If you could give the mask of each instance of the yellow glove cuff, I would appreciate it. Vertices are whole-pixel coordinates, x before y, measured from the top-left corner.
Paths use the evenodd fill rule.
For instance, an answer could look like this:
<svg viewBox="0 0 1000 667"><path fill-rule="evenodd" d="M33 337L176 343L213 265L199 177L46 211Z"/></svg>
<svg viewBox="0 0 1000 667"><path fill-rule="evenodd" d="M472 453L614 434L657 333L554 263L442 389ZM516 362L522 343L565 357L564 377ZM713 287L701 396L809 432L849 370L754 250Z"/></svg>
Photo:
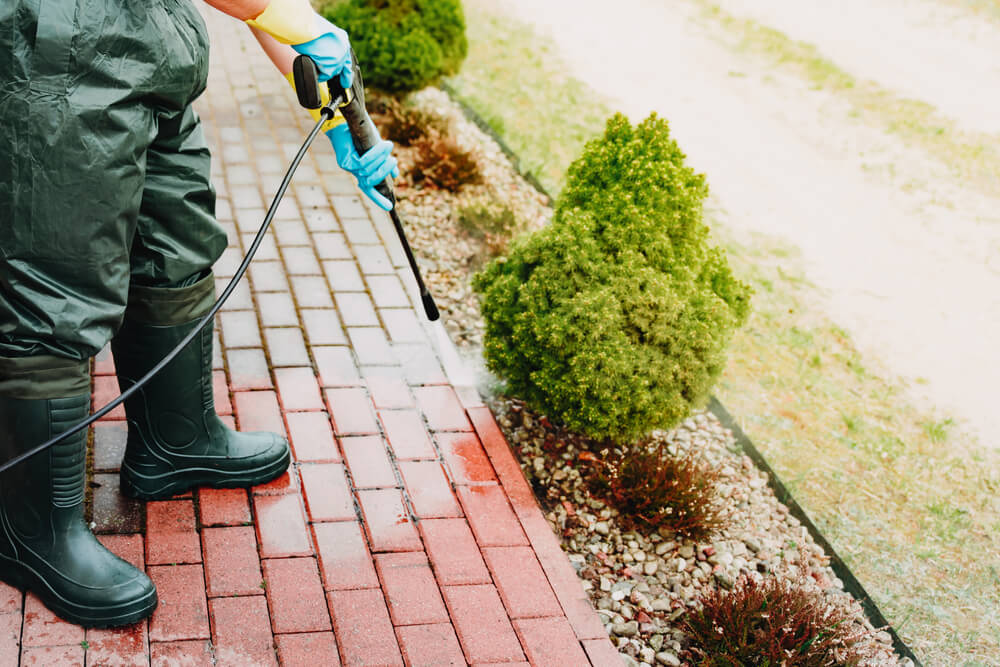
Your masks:
<svg viewBox="0 0 1000 667"><path fill-rule="evenodd" d="M288 44L300 44L311 41L322 34L316 20L316 14L308 0L271 0L269 4L261 14L255 18L247 20L246 23L269 34L281 43Z"/></svg>
<svg viewBox="0 0 1000 667"><path fill-rule="evenodd" d="M334 127L345 122L345 120L341 114L336 114L325 122L320 130L325 133ZM329 91L326 85L320 85L321 93L321 97L324 107L330 102L330 96ZM319 109L308 109L315 122L320 119L321 114ZM290 72L285 77L294 90L295 87L294 78L294 74Z"/></svg>

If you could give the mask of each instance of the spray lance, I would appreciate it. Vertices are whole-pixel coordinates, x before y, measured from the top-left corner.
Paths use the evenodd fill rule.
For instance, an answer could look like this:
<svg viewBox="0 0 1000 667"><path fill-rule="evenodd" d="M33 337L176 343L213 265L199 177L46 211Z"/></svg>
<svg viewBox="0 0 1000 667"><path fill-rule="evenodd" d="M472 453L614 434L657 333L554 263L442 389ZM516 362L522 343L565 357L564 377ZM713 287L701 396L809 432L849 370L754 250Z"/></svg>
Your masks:
<svg viewBox="0 0 1000 667"><path fill-rule="evenodd" d="M339 77L335 77L328 82L330 101L324 106L318 80L318 69L313 60L305 55L298 56L293 63L295 85L300 104L310 109L320 109L321 116L291 162L260 227L245 256L231 280L210 310L201 318L196 326L154 367L119 396L82 421L48 440L24 452L0 465L1 473L87 428L109 413L138 391L177 357L215 317L242 279L260 246L296 170L326 121L330 119L339 111L346 121L355 147L360 155L380 141L380 137L366 109L362 77L352 50L352 60L355 69L352 87L348 91L339 86ZM396 202L391 175L375 188L392 204L390 216L419 290L425 313L430 321L437 321L440 316L433 298L423 280L396 210Z"/></svg>

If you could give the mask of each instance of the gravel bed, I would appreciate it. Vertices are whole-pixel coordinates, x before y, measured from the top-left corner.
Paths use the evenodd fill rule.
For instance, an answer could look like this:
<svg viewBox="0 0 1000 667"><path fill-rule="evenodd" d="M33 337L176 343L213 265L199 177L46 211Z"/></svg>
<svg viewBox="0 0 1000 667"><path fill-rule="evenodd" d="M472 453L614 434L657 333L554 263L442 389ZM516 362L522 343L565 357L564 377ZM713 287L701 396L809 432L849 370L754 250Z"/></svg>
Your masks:
<svg viewBox="0 0 1000 667"><path fill-rule="evenodd" d="M626 530L621 527L617 511L589 494L578 466L579 453L594 449L590 442L559 430L516 400L500 397L490 401L503 432L518 454L521 465L594 606L627 665L645 667L687 665L679 620L706 587L731 588L741 575L784 577L822 593L834 604L850 608L858 624L869 630L869 640L878 656L870 665L911 665L893 655L889 633L872 629L859 604L847 593L830 568L828 557L767 486L767 478L738 448L731 433L709 413L697 413L671 432L655 432L651 437L676 454L693 447L722 473L718 491L729 509L725 529L698 543L664 530ZM399 180L400 210L426 280L440 308L447 330L458 346L471 350L481 347L484 328L469 278L483 261L482 245L459 227L457 210L481 200L499 201L511 207L527 229L540 228L552 217L548 200L518 175L496 143L465 117L459 107L442 91L431 87L409 97L418 108L444 115L457 142L476 156L484 177L484 184L466 187L459 194L413 186L404 176L413 159L409 148L397 147L403 178Z"/></svg>

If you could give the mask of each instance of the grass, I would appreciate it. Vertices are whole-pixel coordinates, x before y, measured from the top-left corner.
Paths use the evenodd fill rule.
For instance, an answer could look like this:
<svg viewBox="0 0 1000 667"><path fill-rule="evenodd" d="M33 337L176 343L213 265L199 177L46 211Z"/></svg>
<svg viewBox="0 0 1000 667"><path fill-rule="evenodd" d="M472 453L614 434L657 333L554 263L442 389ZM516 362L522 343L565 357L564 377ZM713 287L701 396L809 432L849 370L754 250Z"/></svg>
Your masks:
<svg viewBox="0 0 1000 667"><path fill-rule="evenodd" d="M921 148L945 165L957 178L991 196L1000 194L1000 138L996 135L959 129L956 123L940 114L933 106L921 101L901 97L871 81L859 80L824 57L814 45L792 39L783 33L753 20L734 16L707 0L692 0L703 9L706 18L724 28L725 39L742 52L762 56L773 66L794 72L817 88L834 93L851 103L853 117L900 137L907 143ZM979 0L979 4L1000 12L1000 3L995 0Z"/></svg>
<svg viewBox="0 0 1000 667"><path fill-rule="evenodd" d="M610 112L605 99L568 75L550 43L540 38L525 26L512 23L493 14L484 0L466 0L467 35L470 43L469 53L461 72L447 81L458 97L480 113L495 131L499 132L519 157L522 169L533 174L553 197L560 191L566 167L582 152L583 144L601 131Z"/></svg>
<svg viewBox="0 0 1000 667"><path fill-rule="evenodd" d="M846 333L817 311L815 291L796 269L797 251L765 237L736 238L720 220L711 221L738 274L755 287L754 314L733 342L728 366L717 392L804 507L926 665L990 665L1000 653L1000 557L996 536L1000 534L1000 459L969 444L946 415L928 414L911 405L901 384L868 367ZM461 73L450 82L465 100L487 118L548 188L557 191L567 167L585 140L600 133L610 109L565 73L549 46L525 27L494 15L481 0L465 2L471 53ZM777 66L791 66L814 83L853 96L885 128L939 148L957 167L984 178L997 164L958 141L953 129L932 133L925 122L935 116L906 102L882 111L872 107L882 94L856 82L811 49L772 32L745 25L754 49L769 45Z"/></svg>

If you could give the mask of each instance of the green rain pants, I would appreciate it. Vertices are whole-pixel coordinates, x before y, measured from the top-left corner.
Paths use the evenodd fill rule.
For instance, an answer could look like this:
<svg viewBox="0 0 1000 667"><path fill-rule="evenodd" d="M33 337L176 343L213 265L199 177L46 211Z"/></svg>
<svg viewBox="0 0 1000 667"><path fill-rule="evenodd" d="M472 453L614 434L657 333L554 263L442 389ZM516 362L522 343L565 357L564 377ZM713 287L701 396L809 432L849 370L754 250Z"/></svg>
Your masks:
<svg viewBox="0 0 1000 667"><path fill-rule="evenodd" d="M189 105L205 88L208 63L207 30L190 0L1 0L0 5L0 394L20 398L55 398L89 391L89 359L104 347L120 326L128 303L140 299L143 290L189 284L193 276L205 276L226 245L226 234L214 218L215 196L210 181L210 154L197 116Z"/></svg>

